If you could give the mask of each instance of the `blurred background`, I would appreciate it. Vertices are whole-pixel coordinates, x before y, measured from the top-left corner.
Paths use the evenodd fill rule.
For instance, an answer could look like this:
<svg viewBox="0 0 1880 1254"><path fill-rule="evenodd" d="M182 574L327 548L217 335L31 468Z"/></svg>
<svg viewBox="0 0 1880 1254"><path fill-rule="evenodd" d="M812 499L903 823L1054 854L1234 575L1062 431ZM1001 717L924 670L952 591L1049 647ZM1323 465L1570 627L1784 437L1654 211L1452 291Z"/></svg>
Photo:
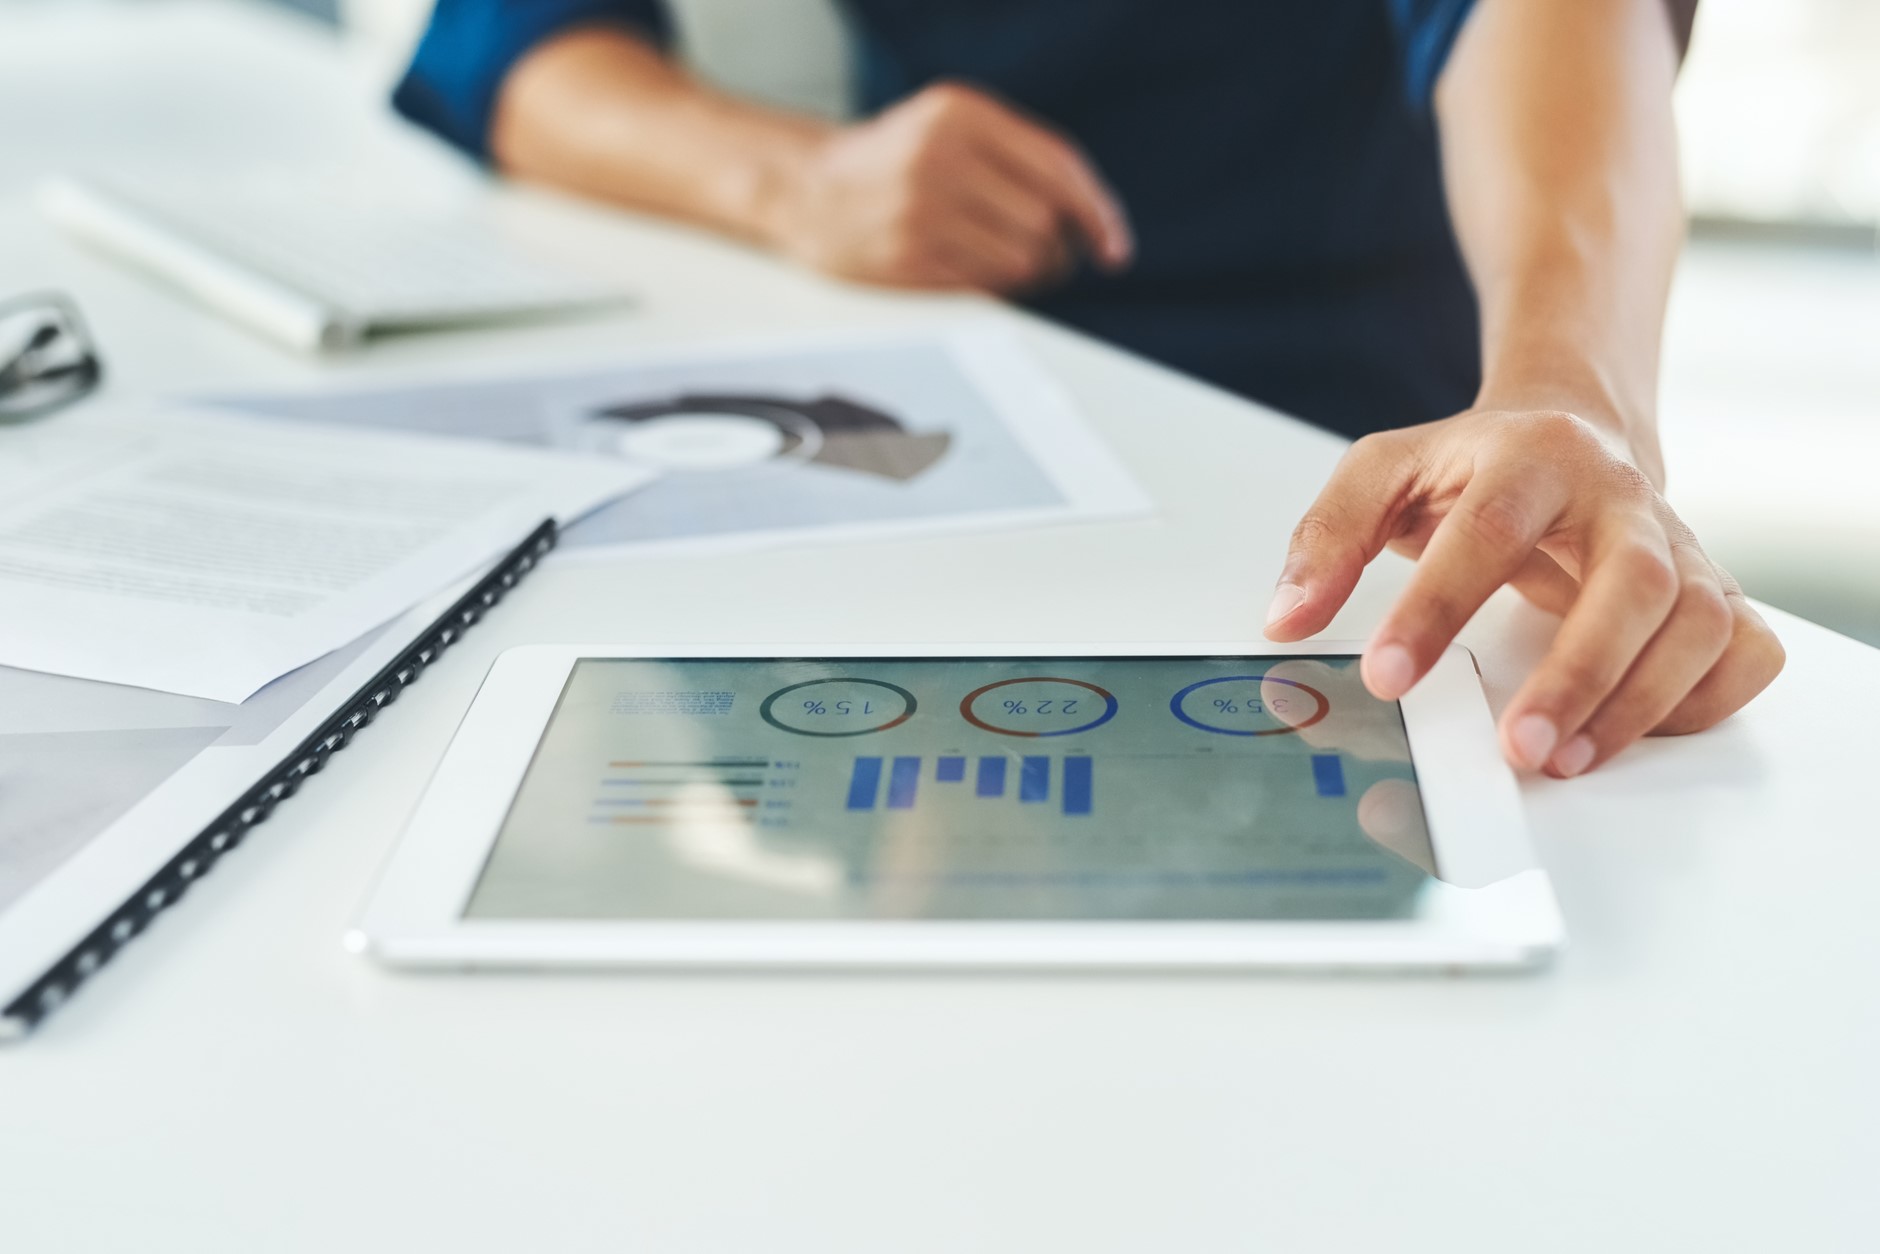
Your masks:
<svg viewBox="0 0 1880 1254"><path fill-rule="evenodd" d="M1880 3L1875 0L1703 0L1678 99L1692 237L1675 290L1667 334L1662 412L1672 499L1711 551L1753 595L1880 646ZM846 99L846 61L833 0L677 0L685 52L701 72L738 89L824 113L841 113ZM388 77L396 72L428 13L428 0L298 0L383 57Z"/></svg>
<svg viewBox="0 0 1880 1254"><path fill-rule="evenodd" d="M1880 646L1880 220L1880 0L1703 0L1678 99L1692 237L1676 287L1667 333L1662 411L1672 499L1717 559L1733 571L1753 595ZM848 97L843 34L832 0L675 0L685 54L702 73L740 91L822 113L840 114ZM430 0L251 0L299 10L298 20L322 23L358 57L380 106L425 21ZM84 0L0 0L29 8Z"/></svg>

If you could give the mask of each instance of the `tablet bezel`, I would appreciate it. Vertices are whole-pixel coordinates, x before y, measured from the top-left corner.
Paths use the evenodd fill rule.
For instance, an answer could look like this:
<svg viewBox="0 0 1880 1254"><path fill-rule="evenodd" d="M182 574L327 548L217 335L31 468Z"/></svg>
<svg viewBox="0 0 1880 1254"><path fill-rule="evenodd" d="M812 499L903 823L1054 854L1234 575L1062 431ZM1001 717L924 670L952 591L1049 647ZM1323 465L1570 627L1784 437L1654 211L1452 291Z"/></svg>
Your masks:
<svg viewBox="0 0 1880 1254"><path fill-rule="evenodd" d="M1453 646L1401 704L1441 880L1433 885L1433 908L1416 919L1363 921L597 920L468 920L462 914L575 662L581 659L1116 658L1206 656L1286 657L1360 654L1358 641L1318 641L1287 645L1242 641L1183 644L986 644L898 646L816 643L790 647L678 644L524 646L499 655L445 753L346 946L397 966L837 967L1183 967L1400 969L1530 967L1548 961L1564 937L1551 886L1533 857L1514 776L1503 760L1472 656Z"/></svg>

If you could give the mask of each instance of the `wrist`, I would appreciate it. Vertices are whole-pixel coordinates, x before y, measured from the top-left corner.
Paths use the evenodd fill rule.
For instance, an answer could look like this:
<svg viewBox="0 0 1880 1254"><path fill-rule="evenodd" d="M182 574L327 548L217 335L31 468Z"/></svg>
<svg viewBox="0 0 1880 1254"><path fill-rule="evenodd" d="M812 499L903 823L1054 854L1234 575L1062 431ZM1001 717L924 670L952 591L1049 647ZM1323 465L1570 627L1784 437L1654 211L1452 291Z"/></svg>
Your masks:
<svg viewBox="0 0 1880 1254"><path fill-rule="evenodd" d="M1663 486L1664 468L1657 435L1655 407L1647 390L1643 397L1631 395L1605 372L1583 358L1537 353L1516 365L1502 363L1486 371L1473 408L1480 410L1517 413L1552 411L1571 413L1599 431L1613 451L1643 472L1656 485Z"/></svg>
<svg viewBox="0 0 1880 1254"><path fill-rule="evenodd" d="M812 123L792 127L775 135L774 141L756 147L749 165L739 174L739 186L734 192L739 220L747 237L769 248L786 253L796 252L807 216L820 159L836 128Z"/></svg>

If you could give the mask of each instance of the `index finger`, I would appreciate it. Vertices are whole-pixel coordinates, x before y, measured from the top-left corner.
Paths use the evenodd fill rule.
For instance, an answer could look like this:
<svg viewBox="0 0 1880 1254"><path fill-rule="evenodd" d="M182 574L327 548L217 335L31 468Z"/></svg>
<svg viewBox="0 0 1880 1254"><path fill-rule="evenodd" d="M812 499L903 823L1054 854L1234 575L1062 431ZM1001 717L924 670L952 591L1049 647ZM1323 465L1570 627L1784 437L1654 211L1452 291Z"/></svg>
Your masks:
<svg viewBox="0 0 1880 1254"><path fill-rule="evenodd" d="M1486 600L1519 573L1567 503L1563 484L1553 475L1536 476L1515 470L1489 468L1473 477L1432 533L1406 587L1371 638L1362 663L1366 685L1380 700L1400 698L1428 671Z"/></svg>
<svg viewBox="0 0 1880 1254"><path fill-rule="evenodd" d="M1268 615L1265 634L1274 641L1297 641L1325 628L1351 595L1365 567L1383 551L1396 528L1409 473L1401 432L1384 432L1362 437L1347 450L1321 492L1296 527Z"/></svg>
<svg viewBox="0 0 1880 1254"><path fill-rule="evenodd" d="M1075 224L1101 262L1112 269L1126 264L1133 250L1133 242L1122 205L1081 152L1062 137L1021 117L1011 116L1007 125L986 127L980 136L987 155L1045 196Z"/></svg>

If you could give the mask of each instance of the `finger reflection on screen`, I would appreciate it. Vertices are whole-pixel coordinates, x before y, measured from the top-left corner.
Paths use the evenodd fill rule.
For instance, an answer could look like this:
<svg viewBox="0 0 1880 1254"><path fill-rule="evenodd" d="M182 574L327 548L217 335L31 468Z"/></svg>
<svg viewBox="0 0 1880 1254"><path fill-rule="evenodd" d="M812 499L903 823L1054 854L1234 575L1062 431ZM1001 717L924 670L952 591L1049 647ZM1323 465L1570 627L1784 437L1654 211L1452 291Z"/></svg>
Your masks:
<svg viewBox="0 0 1880 1254"><path fill-rule="evenodd" d="M1377 845L1433 876L1438 875L1434 855L1418 790L1413 782L1403 779L1385 779L1371 786L1359 800L1357 815L1360 829Z"/></svg>
<svg viewBox="0 0 1880 1254"><path fill-rule="evenodd" d="M1400 720L1379 717L1379 707L1387 705L1368 693L1355 665L1336 667L1315 659L1298 658L1275 662L1266 668L1261 686L1261 700L1275 720L1297 729L1299 737L1316 748L1338 750L1369 761L1409 761ZM1309 694L1316 693L1323 697L1324 717L1318 717L1322 704Z"/></svg>

